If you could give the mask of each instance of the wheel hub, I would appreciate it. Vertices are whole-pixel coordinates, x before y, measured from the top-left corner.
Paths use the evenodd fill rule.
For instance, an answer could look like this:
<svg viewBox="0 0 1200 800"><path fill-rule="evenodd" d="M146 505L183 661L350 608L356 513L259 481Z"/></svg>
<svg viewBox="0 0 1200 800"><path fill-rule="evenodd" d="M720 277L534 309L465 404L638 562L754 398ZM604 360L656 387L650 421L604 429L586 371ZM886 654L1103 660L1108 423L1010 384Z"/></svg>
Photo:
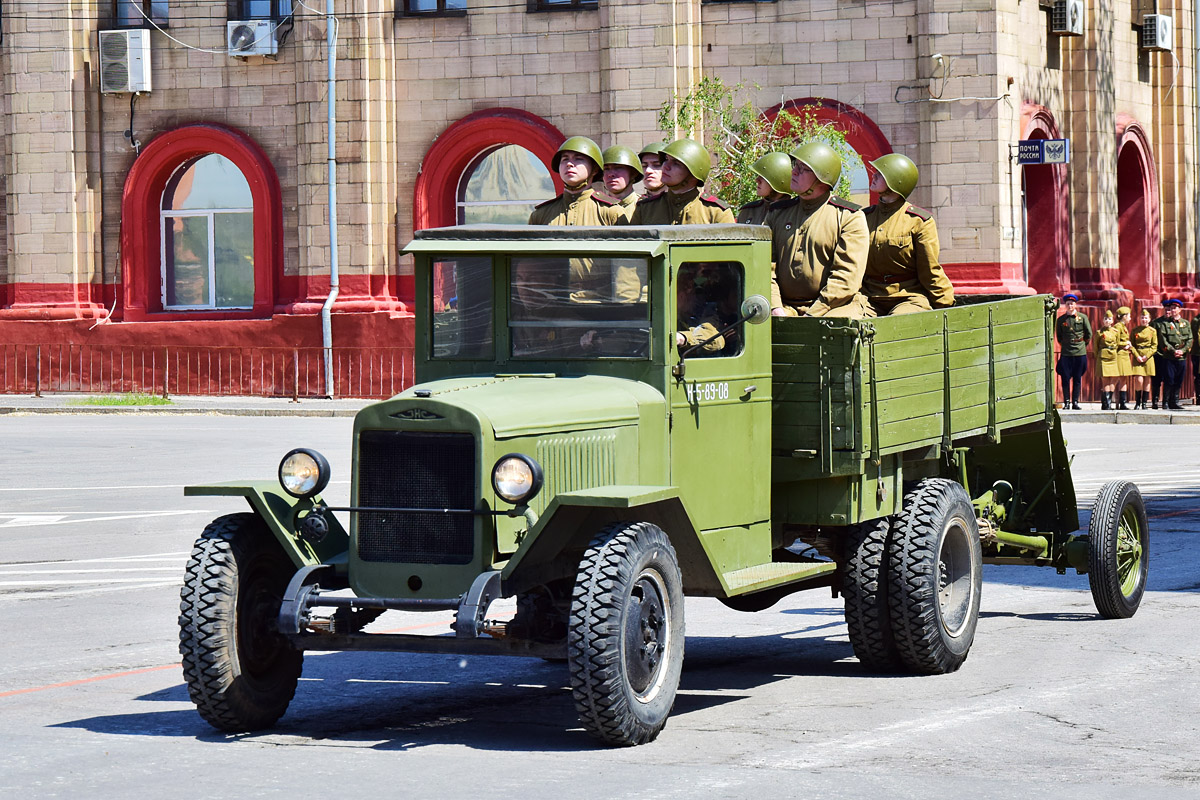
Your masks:
<svg viewBox="0 0 1200 800"><path fill-rule="evenodd" d="M645 694L653 685L662 665L663 649L667 629L663 598L657 581L643 574L634 585L625 617L624 634L624 651L630 686L639 695Z"/></svg>

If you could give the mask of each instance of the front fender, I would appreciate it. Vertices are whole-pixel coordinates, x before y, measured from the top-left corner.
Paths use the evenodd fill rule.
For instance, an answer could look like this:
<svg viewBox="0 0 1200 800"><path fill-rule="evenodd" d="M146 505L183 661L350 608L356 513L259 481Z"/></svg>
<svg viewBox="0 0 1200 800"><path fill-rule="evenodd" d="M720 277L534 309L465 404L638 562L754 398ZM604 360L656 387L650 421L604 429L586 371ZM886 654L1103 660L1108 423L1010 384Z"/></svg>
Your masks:
<svg viewBox="0 0 1200 800"><path fill-rule="evenodd" d="M607 525L616 522L649 522L658 526L668 535L679 559L685 592L694 595L718 596L722 591L721 580L704 548L699 533L676 488L668 486L604 486L560 494L553 499L537 522L523 538L519 547L501 571L504 595L515 594L554 580L574 578L582 555L593 536Z"/></svg>
<svg viewBox="0 0 1200 800"><path fill-rule="evenodd" d="M183 489L185 496L240 496L245 498L251 507L262 519L297 568L318 564L333 564L339 573L345 575L349 536L332 513L326 513L325 518L329 524L329 532L319 543L313 543L303 539L296 533L298 515L309 511L320 498L296 498L284 492L277 482L270 481L187 486Z"/></svg>

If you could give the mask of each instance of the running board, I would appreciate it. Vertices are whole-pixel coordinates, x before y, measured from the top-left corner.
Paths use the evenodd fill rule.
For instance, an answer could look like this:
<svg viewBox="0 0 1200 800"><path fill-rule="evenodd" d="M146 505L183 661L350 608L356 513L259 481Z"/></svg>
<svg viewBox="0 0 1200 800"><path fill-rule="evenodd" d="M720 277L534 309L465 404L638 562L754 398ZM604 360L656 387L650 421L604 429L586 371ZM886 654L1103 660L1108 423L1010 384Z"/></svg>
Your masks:
<svg viewBox="0 0 1200 800"><path fill-rule="evenodd" d="M723 573L722 579L729 597L753 593L776 588L792 584L812 582L816 585L828 585L837 566L832 562L772 562Z"/></svg>

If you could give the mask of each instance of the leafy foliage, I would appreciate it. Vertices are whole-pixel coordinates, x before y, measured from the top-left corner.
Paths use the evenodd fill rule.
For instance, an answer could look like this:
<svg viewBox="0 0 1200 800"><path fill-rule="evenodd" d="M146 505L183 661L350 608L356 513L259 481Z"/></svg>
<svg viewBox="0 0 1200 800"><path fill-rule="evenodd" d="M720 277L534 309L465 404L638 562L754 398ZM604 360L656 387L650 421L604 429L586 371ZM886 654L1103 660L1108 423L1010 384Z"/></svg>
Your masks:
<svg viewBox="0 0 1200 800"><path fill-rule="evenodd" d="M670 136L677 128L684 135L694 139L698 130L706 131L704 144L717 161L705 186L735 209L756 198L756 176L750 168L758 158L772 151L788 152L800 144L814 139L824 141L836 150L844 162L841 179L833 192L847 199L850 194L850 176L863 162L846 140L845 133L831 124L817 119L815 108L781 109L773 118L755 108L749 100L739 103L737 97L744 87L740 84L728 88L720 77L706 77L684 97L675 96L664 104L659 113L659 127Z"/></svg>

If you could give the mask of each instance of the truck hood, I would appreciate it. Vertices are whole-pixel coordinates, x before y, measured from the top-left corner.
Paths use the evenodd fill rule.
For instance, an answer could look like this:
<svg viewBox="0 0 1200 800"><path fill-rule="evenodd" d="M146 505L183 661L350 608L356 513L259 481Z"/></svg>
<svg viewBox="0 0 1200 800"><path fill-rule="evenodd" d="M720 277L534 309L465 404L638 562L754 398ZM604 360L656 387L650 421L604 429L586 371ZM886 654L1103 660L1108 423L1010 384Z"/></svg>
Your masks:
<svg viewBox="0 0 1200 800"><path fill-rule="evenodd" d="M431 410L444 403L466 410L489 422L497 439L547 432L573 431L636 424L641 417L651 413L665 414L665 398L653 387L640 382L604 376L557 377L553 376L497 376L447 379L417 385L386 402L402 408L426 408Z"/></svg>

